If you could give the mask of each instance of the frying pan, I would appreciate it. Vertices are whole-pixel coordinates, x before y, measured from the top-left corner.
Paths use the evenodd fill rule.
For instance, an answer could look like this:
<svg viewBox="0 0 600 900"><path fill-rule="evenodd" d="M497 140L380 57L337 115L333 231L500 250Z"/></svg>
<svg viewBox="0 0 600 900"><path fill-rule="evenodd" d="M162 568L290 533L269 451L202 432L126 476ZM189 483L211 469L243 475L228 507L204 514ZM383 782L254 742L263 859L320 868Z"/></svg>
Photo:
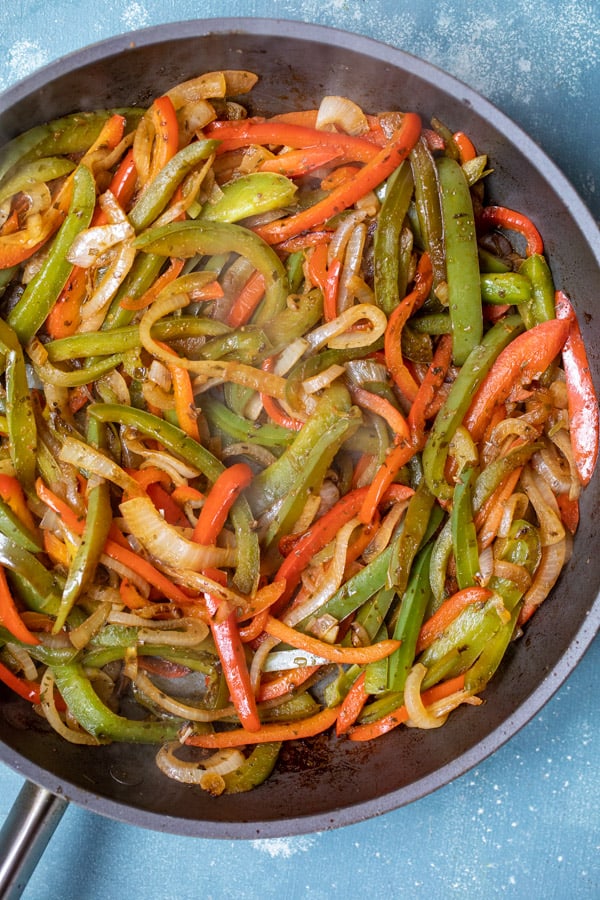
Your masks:
<svg viewBox="0 0 600 900"><path fill-rule="evenodd" d="M538 712L576 665L600 626L600 553L596 553L599 480L596 476L582 497L580 526L572 557L552 595L528 625L525 636L511 646L500 671L486 690L483 708L460 707L442 729L425 732L402 728L365 747L326 736L288 748L269 782L249 794L212 798L197 789L164 778L155 765L153 748L115 744L92 749L68 744L47 730L28 705L0 689L0 759L29 780L5 830L5 858L13 868L7 876L16 897L27 863L31 868L67 800L119 821L180 835L236 839L298 834L355 823L412 802L459 776L493 752ZM0 138L2 143L27 127L77 109L149 103L156 94L199 72L223 68L245 68L258 72L261 80L250 96L250 114L275 113L285 108L315 106L324 94L348 95L368 111L416 109L427 123L433 114L452 127L463 129L488 153L494 170L488 181L490 197L525 211L541 227L556 282L572 296L582 325L594 376L599 381L600 320L594 313L600 263L600 235L589 212L559 170L517 126L475 92L434 67L403 52L367 38L320 26L269 19L212 19L166 25L116 37L66 57L25 79L0 98Z"/></svg>

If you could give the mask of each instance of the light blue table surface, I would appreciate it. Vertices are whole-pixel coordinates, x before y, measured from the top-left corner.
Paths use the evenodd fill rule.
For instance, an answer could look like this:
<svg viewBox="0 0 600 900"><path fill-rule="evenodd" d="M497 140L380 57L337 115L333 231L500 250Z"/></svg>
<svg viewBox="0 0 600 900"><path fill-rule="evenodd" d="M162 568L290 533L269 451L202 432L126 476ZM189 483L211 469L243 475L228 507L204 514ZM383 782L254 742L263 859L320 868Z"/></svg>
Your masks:
<svg viewBox="0 0 600 900"><path fill-rule="evenodd" d="M195 898L351 898L405 897L450 898L600 898L600 720L597 697L600 666L600 642L597 638L578 667L545 708L501 749L470 772L423 800L365 823L299 837L238 842L186 838L155 833L104 819L71 805L23 895L26 900L99 900L126 896L131 900L191 900ZM598 220L600 216L600 4L595 0L411 0L205 0L200 4L185 0L12 0L0 10L0 91L37 68L85 45L129 30L175 20L224 16L272 16L324 24L367 35L410 52L441 67L488 98L524 128L564 172ZM0 764L0 825L23 783L17 774Z"/></svg>

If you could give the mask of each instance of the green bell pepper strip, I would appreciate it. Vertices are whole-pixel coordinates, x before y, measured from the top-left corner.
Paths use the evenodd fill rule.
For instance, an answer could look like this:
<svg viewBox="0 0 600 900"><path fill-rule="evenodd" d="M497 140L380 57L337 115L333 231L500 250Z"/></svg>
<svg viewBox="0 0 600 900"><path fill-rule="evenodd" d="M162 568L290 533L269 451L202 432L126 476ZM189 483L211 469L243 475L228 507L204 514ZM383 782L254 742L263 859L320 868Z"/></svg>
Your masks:
<svg viewBox="0 0 600 900"><path fill-rule="evenodd" d="M411 327L415 333L424 333L430 335L436 335L449 334L451 331L451 325L449 313L430 313L412 318L411 321Z"/></svg>
<svg viewBox="0 0 600 900"><path fill-rule="evenodd" d="M113 712L99 698L85 674L81 664L74 662L69 664L53 667L55 683L70 712L84 730L101 740L142 743L160 743L177 738L178 731L184 722L180 720L148 721L130 720Z"/></svg>
<svg viewBox="0 0 600 900"><path fill-rule="evenodd" d="M542 551L541 540L539 529L525 520L514 520L508 536L502 539L498 538L495 547L499 558L525 567L531 576L533 575L541 559ZM507 607L512 610L513 602Z"/></svg>
<svg viewBox="0 0 600 900"><path fill-rule="evenodd" d="M287 429L276 424L270 424L261 425L236 414L224 404L206 394L202 400L202 410L210 426L219 430L236 441L242 441L266 447L284 447L290 444L294 438L294 434Z"/></svg>
<svg viewBox="0 0 600 900"><path fill-rule="evenodd" d="M514 635L521 606L520 603L513 611L509 621L501 626L499 630L488 640L478 658L466 672L465 677L464 689L475 694L483 690L497 670Z"/></svg>
<svg viewBox="0 0 600 900"><path fill-rule="evenodd" d="M451 514L452 542L456 568L456 575L459 588L462 589L476 584L479 573L479 555L476 529L473 518L472 488L475 472L472 467L463 471L454 489L454 493Z"/></svg>
<svg viewBox="0 0 600 900"><path fill-rule="evenodd" d="M99 332L81 333L51 341L44 345L49 359L52 363L112 354L120 354L141 347L138 325L130 325ZM191 337L218 336L228 334L231 330L228 326L216 320L193 316L178 316L162 319L153 326L151 332L152 337L158 340L167 341Z"/></svg>
<svg viewBox="0 0 600 900"><path fill-rule="evenodd" d="M7 426L9 442L9 451L17 477L26 492L31 493L34 487L36 468L37 431L31 395L28 385L23 353L20 348L10 350L6 358L6 378Z"/></svg>
<svg viewBox="0 0 600 900"><path fill-rule="evenodd" d="M388 179L385 195L378 218L374 241L374 283L376 303L388 316L398 304L406 289L406 273L401 273L399 248L400 234L414 188L414 184L409 161L405 160Z"/></svg>
<svg viewBox="0 0 600 900"><path fill-rule="evenodd" d="M246 258L263 277L265 282L265 296L254 317L255 324L262 324L269 321L286 307L288 293L287 274L284 266L274 250L264 241L250 230L236 224L205 221L182 221L150 229L136 239L136 246L146 253L183 258L187 258L201 254L206 255L218 254L227 251L236 253Z"/></svg>
<svg viewBox="0 0 600 900"><path fill-rule="evenodd" d="M430 567L430 584L433 596L429 613L433 614L444 600L447 568L453 551L452 532L452 522L448 518L434 541Z"/></svg>
<svg viewBox="0 0 600 900"><path fill-rule="evenodd" d="M198 349L196 355L201 359L233 359L250 364L260 361L272 353L271 345L262 329L253 325L246 325L241 327L207 341Z"/></svg>
<svg viewBox="0 0 600 900"><path fill-rule="evenodd" d="M65 387L75 387L88 384L100 378L120 365L124 359L124 355L120 353L113 354L89 361L87 365L79 368L65 369L55 365L48 360L42 361L32 360L33 369L43 383ZM32 345L37 342L39 347L39 343L35 337L29 344L30 356L33 356Z"/></svg>
<svg viewBox="0 0 600 900"><path fill-rule="evenodd" d="M27 344L42 325L50 312L72 269L72 264L66 259L66 255L73 241L78 234L89 226L96 201L96 192L94 179L89 169L85 166L78 166L73 177L73 193L68 213L51 245L47 258L40 269L27 285L22 295L7 317L8 324L13 328L22 344Z"/></svg>
<svg viewBox="0 0 600 900"><path fill-rule="evenodd" d="M112 114L118 113L125 116L128 128L132 127L143 114L142 110L127 108L125 109L103 110L88 112L78 112L34 127L12 139L0 150L0 184L4 181L5 176L19 163L25 164L30 161L42 157L81 153L90 147L99 134L104 124Z"/></svg>
<svg viewBox="0 0 600 900"><path fill-rule="evenodd" d="M163 256L148 253L137 255L129 272L111 302L103 323L101 327L102 332L129 325L135 316L136 312L121 305L121 301L126 297L137 300L150 288L158 276L165 261Z"/></svg>
<svg viewBox="0 0 600 900"><path fill-rule="evenodd" d="M128 214L128 218L135 231L139 232L148 227L159 216L173 196L179 185L198 163L209 158L218 146L218 142L210 140L203 140L191 143L177 152L160 171L142 194Z"/></svg>
<svg viewBox="0 0 600 900"><path fill-rule="evenodd" d="M298 441L304 430L308 429L313 417L309 421L298 434L294 441L277 460L260 473L255 480L259 479L266 493L271 494L275 491L280 504L263 537L263 542L266 547L272 546L276 547L280 538L291 531L294 523L302 511L310 493L318 494L326 474L336 454L345 440L360 425L361 415L357 408L352 407L347 414L341 414L328 424L310 447L306 447L306 441ZM319 415L318 407L313 416Z"/></svg>
<svg viewBox="0 0 600 900"><path fill-rule="evenodd" d="M474 393L500 352L524 327L521 316L515 315L504 318L493 326L482 339L482 343L474 348L461 368L446 400L436 418L422 454L424 476L431 492L440 499L450 500L452 495L452 488L445 479L444 471L451 440L469 407Z"/></svg>
<svg viewBox="0 0 600 900"><path fill-rule="evenodd" d="M254 172L240 177L222 186L220 195L214 203L209 202L205 203L197 220L227 222L236 222L242 219L288 206L293 203L297 188L293 181L281 174L264 172Z"/></svg>
<svg viewBox="0 0 600 900"><path fill-rule="evenodd" d="M271 774L277 761L282 742L271 742L257 745L252 752L238 769L224 775L225 789L225 794L235 794L249 791L263 783Z"/></svg>
<svg viewBox="0 0 600 900"><path fill-rule="evenodd" d="M438 639L420 655L419 661L427 667L428 671L423 681L423 688L429 687L441 680L453 677L467 670L479 656L488 642L504 626L497 607L497 598L492 598L482 605L473 604L463 610Z"/></svg>
<svg viewBox="0 0 600 900"><path fill-rule="evenodd" d="M262 322L262 328L273 347L273 355L286 347L297 338L301 337L318 324L322 317L323 305L323 297L321 291L317 289L295 298L293 305L288 305L271 320Z"/></svg>
<svg viewBox="0 0 600 900"><path fill-rule="evenodd" d="M387 587L394 587L398 595L402 596L406 590L413 562L426 534L435 502L435 498L423 480L409 501L399 537L395 543L387 575Z"/></svg>
<svg viewBox="0 0 600 900"><path fill-rule="evenodd" d="M44 635L41 642L35 645L27 644L17 640L4 626L0 625L0 647L8 643L15 644L25 649L33 659L45 665L61 665L73 661L79 652L76 647L70 646L56 647L48 646L43 643Z"/></svg>
<svg viewBox="0 0 600 900"><path fill-rule="evenodd" d="M480 275L473 207L468 183L459 163L447 157L443 157L437 160L441 207L444 230L444 242L449 309L453 339L453 360L456 365L463 365L471 351L480 343L483 331Z"/></svg>
<svg viewBox="0 0 600 900"><path fill-rule="evenodd" d="M392 637L401 641L401 646L388 657L388 672L387 689L394 692L403 692L407 674L414 663L415 649L419 633L429 601L431 592L429 581L429 567L433 546L430 542L418 555L412 568L410 578L402 599L399 612Z"/></svg>
<svg viewBox="0 0 600 900"><path fill-rule="evenodd" d="M70 159L53 156L32 161L21 166L0 188L0 204L17 193L27 189L31 184L50 181L70 173L76 166Z"/></svg>
<svg viewBox="0 0 600 900"><path fill-rule="evenodd" d="M541 322L555 318L555 289L554 282L550 268L544 256L540 254L532 254L521 263L518 270L519 274L529 279L532 285L532 294L530 302L526 303L520 310L528 329Z"/></svg>
<svg viewBox="0 0 600 900"><path fill-rule="evenodd" d="M113 422L139 430L148 437L155 439L167 449L200 470L212 484L225 468L222 463L200 444L176 426L144 410L124 407L118 404L96 404L88 406L88 414L105 423ZM255 589L259 571L260 553L257 536L254 530L254 517L245 496L241 494L236 500L230 513L236 536L238 551L238 564L233 581L241 592L250 593Z"/></svg>
<svg viewBox="0 0 600 900"><path fill-rule="evenodd" d="M0 564L6 567L11 573L11 582L15 583L18 594L28 607L37 612L43 612L54 616L58 608L61 588L57 580L36 556L4 535L0 533Z"/></svg>
<svg viewBox="0 0 600 900"><path fill-rule="evenodd" d="M438 186L438 177L434 159L422 137L414 147L409 157L415 186L415 207L418 230L425 249L429 254L433 271L433 288L446 279L446 271L443 240L443 226Z"/></svg>
<svg viewBox="0 0 600 900"><path fill-rule="evenodd" d="M290 492L296 490L303 479L305 469L315 455L315 448L321 439L325 444L322 449L326 452L327 436L329 431L341 422L344 427L343 434L347 432L349 426L356 421L356 408L352 406L350 395L344 386L335 383L326 390L318 401L314 412L296 435L292 443L280 457L265 469L258 473L246 491L246 495L256 517L260 516ZM338 441L332 438L332 444L337 449Z"/></svg>
<svg viewBox="0 0 600 900"><path fill-rule="evenodd" d="M477 513L507 475L515 469L525 464L543 445L539 442L532 442L514 447L503 456L498 458L485 467L476 480L473 487L473 511Z"/></svg>
<svg viewBox="0 0 600 900"><path fill-rule="evenodd" d="M481 294L483 302L494 304L519 305L523 304L526 308L532 297L533 290L531 281L520 268L520 272L496 273L485 273L480 275Z"/></svg>
<svg viewBox="0 0 600 900"><path fill-rule="evenodd" d="M100 561L112 522L112 510L110 496L110 484L105 480L97 480L90 486L87 495L87 512L84 530L79 545L71 562L64 587L59 609L54 623L53 632L58 633L64 625L70 611L90 582ZM106 447L105 427L96 418L88 418L87 439L93 446L101 448Z"/></svg>

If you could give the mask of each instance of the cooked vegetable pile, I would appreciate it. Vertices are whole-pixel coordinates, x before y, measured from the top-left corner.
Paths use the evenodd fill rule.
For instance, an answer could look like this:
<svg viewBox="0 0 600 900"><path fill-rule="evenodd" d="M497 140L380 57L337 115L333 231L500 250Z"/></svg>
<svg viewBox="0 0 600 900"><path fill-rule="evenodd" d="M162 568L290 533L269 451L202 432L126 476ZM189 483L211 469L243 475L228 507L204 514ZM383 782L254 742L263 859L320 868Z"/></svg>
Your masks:
<svg viewBox="0 0 600 900"><path fill-rule="evenodd" d="M371 741L399 725L437 729L460 704L476 706L509 646L551 590L570 554L581 490L592 477L598 449L598 408L576 314L566 293L556 289L539 230L522 212L487 203L485 185L493 164L453 123L427 122L411 111L366 113L349 98L326 96L317 108L251 118L241 102L258 79L250 72L223 70L178 84L146 108L84 111L30 129L0 150L0 678L68 741L92 746L114 741L156 743L158 765L166 775L217 794L249 790L269 777L284 741L308 738L335 727L339 740Z"/></svg>

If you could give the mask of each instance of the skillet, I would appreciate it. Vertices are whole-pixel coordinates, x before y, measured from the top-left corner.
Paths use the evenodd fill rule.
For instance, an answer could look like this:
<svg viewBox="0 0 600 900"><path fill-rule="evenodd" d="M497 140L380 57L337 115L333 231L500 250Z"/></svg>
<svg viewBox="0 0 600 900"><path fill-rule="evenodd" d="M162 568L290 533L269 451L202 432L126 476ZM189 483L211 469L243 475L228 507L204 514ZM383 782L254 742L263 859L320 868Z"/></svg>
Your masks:
<svg viewBox="0 0 600 900"><path fill-rule="evenodd" d="M415 801L465 772L502 745L544 705L576 665L600 626L600 555L596 553L599 480L596 476L582 497L581 522L572 557L550 599L531 621L523 638L511 646L502 667L485 692L485 705L477 710L463 707L455 712L443 729L426 732L401 728L373 744L364 746L324 737L289 749L268 782L249 794L213 797L163 778L155 765L153 748L120 744L90 749L68 744L47 731L27 705L0 689L0 759L30 781L12 823L25 855L34 821L54 825L64 806L56 795L106 816L138 826L185 835L220 838L252 838L298 834L351 824ZM77 109L149 103L157 93L204 70L242 67L257 72L261 79L249 98L251 115L315 105L324 94L344 94L370 111L392 108L415 109L426 123L432 115L465 132L490 156L494 170L488 181L490 195L526 212L541 227L556 282L572 296L581 322L596 383L600 383L600 321L593 311L600 264L600 235L589 212L559 170L517 126L475 92L427 63L367 38L298 22L254 19L213 19L166 25L116 37L66 57L27 78L0 97L0 143L28 127Z"/></svg>

